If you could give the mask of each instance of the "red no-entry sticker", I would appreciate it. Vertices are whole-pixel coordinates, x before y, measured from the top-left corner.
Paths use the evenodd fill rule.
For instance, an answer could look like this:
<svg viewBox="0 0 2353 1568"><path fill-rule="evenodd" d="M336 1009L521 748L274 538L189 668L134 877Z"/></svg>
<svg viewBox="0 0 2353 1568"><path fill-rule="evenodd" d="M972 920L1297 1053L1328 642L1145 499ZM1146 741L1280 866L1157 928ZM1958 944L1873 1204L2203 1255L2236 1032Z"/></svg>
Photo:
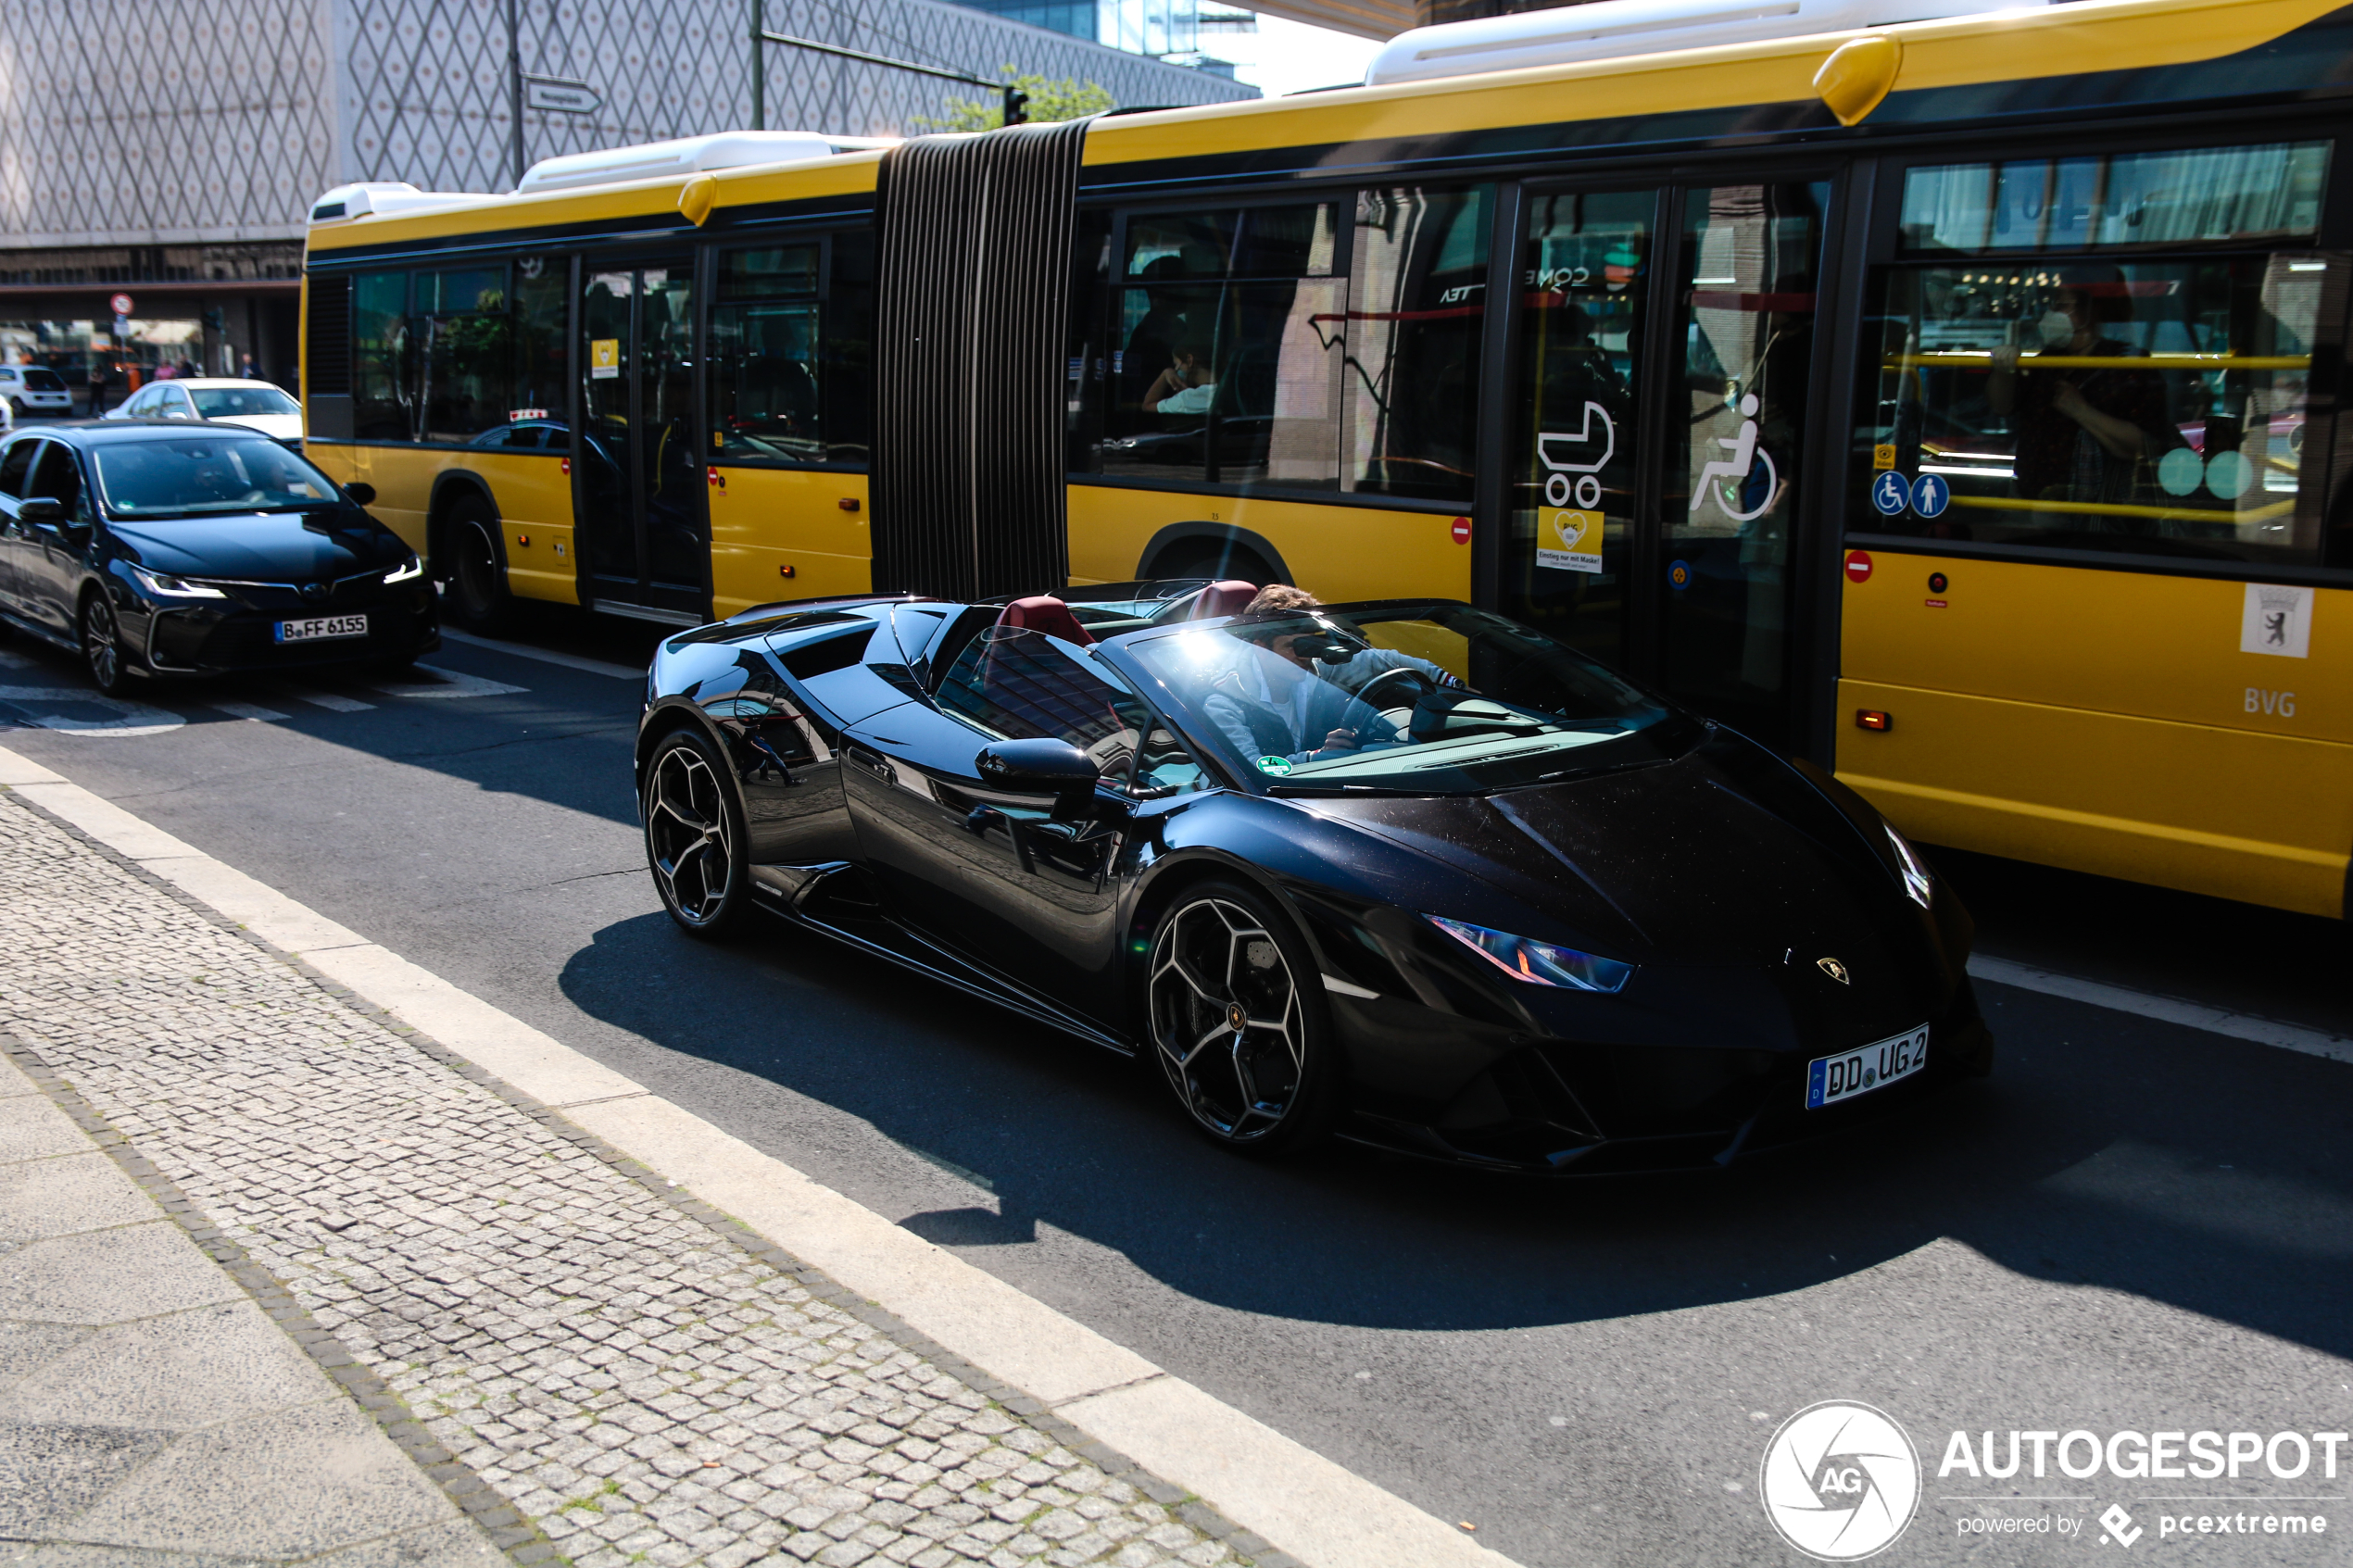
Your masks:
<svg viewBox="0 0 2353 1568"><path fill-rule="evenodd" d="M1467 517L1457 517L1453 521L1452 527L1452 537L1456 544L1460 545L1468 543L1471 536L1471 522Z"/></svg>
<svg viewBox="0 0 2353 1568"><path fill-rule="evenodd" d="M1867 582L1872 574L1873 561L1869 553L1861 550L1848 552L1843 568L1849 580L1857 583Z"/></svg>

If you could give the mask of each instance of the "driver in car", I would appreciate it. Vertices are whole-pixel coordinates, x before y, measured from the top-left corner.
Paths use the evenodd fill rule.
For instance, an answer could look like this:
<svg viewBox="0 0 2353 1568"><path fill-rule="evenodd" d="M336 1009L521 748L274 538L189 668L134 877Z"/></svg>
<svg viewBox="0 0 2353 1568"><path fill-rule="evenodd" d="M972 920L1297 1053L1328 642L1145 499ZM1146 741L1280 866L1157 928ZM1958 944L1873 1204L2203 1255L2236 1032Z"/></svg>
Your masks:
<svg viewBox="0 0 2353 1568"><path fill-rule="evenodd" d="M1387 672L1410 669L1437 685L1461 685L1442 666L1394 650L1350 645L1323 625L1293 618L1321 604L1315 596L1291 584L1270 584L1227 627L1238 639L1264 652L1241 660L1217 681L1203 701L1203 712L1248 758L1280 757L1293 764L1341 756L1364 747L1368 729L1376 746L1394 742L1379 734L1380 712L1355 696ZM1275 622L1262 631L1247 624L1255 618Z"/></svg>

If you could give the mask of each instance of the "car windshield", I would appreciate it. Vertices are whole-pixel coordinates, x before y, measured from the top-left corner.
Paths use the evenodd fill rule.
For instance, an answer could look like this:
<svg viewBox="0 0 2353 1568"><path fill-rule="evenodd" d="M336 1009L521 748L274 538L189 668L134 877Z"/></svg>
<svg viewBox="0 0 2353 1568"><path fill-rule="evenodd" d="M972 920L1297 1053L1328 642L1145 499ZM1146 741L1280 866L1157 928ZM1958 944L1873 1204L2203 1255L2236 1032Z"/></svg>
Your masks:
<svg viewBox="0 0 2353 1568"><path fill-rule="evenodd" d="M1696 734L1696 726L1587 658L1507 618L1441 601L1331 607L1138 636L1120 646L1201 721L1197 727L1285 793L1371 792L1419 795L1479 794L1677 756Z"/></svg>
<svg viewBox="0 0 2353 1568"><path fill-rule="evenodd" d="M189 388L198 417L208 420L297 415L300 408L288 395L273 387Z"/></svg>
<svg viewBox="0 0 2353 1568"><path fill-rule="evenodd" d="M332 482L298 456L268 439L191 436L184 439L108 443L95 446L93 459L107 512L117 517L161 517L308 508L335 503L339 495Z"/></svg>

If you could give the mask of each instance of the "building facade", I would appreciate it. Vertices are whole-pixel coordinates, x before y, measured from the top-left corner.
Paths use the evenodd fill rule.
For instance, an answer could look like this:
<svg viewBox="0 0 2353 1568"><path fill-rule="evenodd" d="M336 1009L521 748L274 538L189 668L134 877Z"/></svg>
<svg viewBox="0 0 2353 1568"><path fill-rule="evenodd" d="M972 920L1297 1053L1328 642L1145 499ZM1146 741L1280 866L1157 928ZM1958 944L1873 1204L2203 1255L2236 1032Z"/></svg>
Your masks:
<svg viewBox="0 0 2353 1568"><path fill-rule="evenodd" d="M398 180L434 190L501 191L513 185L516 154L510 38L525 76L584 85L598 106L587 112L526 108L522 115L524 159L749 126L752 113L751 6L745 0L77 0L71 5L0 6L0 356L55 364L80 393L96 371L119 402L131 378L170 362L214 374L255 371L292 384L303 231L310 200L338 182ZM1014 72L1099 83L1121 105L1190 105L1256 95L1231 81L939 0L765 0L767 31L994 80ZM773 44L763 49L766 126L853 135L916 134L948 113L949 99L989 96L937 77Z"/></svg>

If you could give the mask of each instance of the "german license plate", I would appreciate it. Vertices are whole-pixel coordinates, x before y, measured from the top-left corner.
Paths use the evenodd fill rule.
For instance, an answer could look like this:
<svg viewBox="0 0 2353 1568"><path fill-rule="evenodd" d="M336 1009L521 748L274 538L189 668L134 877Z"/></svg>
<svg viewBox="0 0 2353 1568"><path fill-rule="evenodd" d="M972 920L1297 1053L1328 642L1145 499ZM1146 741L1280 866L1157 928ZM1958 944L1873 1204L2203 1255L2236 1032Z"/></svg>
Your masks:
<svg viewBox="0 0 2353 1568"><path fill-rule="evenodd" d="M274 624L274 640L282 645L349 638L362 638L368 634L368 617L364 614L350 615L281 621Z"/></svg>
<svg viewBox="0 0 2353 1568"><path fill-rule="evenodd" d="M1881 1088L1919 1072L1925 1064L1930 1030L1923 1026L1852 1051L1814 1060L1808 1066L1806 1104L1808 1109L1817 1109Z"/></svg>

